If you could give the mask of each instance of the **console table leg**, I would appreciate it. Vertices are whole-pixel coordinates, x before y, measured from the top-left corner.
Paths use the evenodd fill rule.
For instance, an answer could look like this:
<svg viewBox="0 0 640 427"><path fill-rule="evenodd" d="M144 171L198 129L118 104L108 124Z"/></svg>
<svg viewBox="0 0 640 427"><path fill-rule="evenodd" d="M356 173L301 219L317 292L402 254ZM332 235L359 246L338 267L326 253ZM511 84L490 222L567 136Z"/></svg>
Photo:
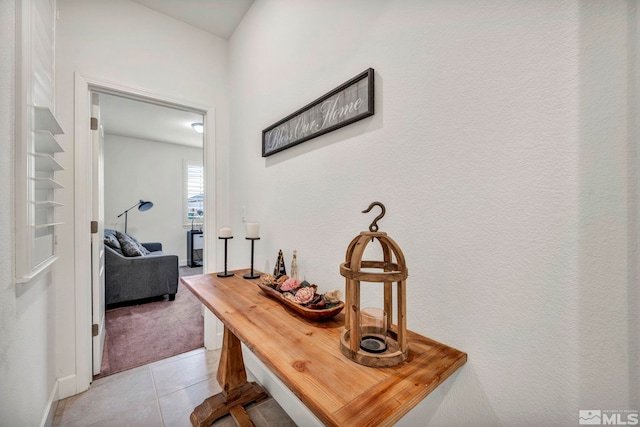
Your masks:
<svg viewBox="0 0 640 427"><path fill-rule="evenodd" d="M204 400L202 404L195 408L190 417L191 422L194 427L207 427L216 420L230 413L238 426L248 427L253 425L243 406L249 403L267 398L266 392L256 383L248 383L241 350L241 341L225 326L220 360L217 373L217 379L223 391Z"/></svg>
<svg viewBox="0 0 640 427"><path fill-rule="evenodd" d="M238 405L230 408L230 413L236 424L241 427L254 427L254 425L248 414L245 410L243 406Z"/></svg>
<svg viewBox="0 0 640 427"><path fill-rule="evenodd" d="M247 378L241 348L241 342L225 325L224 330L222 349L217 374L217 378L218 382L223 389L222 393L226 400L235 398L239 392L239 387L248 382Z"/></svg>

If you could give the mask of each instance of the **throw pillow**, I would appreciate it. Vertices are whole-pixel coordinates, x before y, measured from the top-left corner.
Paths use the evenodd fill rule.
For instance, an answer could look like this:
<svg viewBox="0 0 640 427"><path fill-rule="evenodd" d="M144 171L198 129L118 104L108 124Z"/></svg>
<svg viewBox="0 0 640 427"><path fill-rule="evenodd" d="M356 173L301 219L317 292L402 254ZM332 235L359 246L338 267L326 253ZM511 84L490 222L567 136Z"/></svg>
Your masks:
<svg viewBox="0 0 640 427"><path fill-rule="evenodd" d="M139 242L136 238L131 235L126 234L138 247L144 256L150 253L150 251Z"/></svg>
<svg viewBox="0 0 640 427"><path fill-rule="evenodd" d="M120 244L115 235L111 234L105 234L104 239L104 244L112 248L113 249L120 250L121 248Z"/></svg>
<svg viewBox="0 0 640 427"><path fill-rule="evenodd" d="M116 232L116 236L120 244L123 254L128 257L143 256L144 254L140 249L138 245L135 241L131 239L129 235L118 232Z"/></svg>

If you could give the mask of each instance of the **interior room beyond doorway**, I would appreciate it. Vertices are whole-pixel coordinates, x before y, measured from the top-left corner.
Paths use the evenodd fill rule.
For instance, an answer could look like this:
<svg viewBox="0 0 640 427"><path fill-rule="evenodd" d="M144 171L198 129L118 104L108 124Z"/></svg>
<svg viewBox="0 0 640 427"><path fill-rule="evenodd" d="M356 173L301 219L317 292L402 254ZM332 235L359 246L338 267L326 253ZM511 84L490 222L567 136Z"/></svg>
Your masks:
<svg viewBox="0 0 640 427"><path fill-rule="evenodd" d="M128 232L142 242L160 241L163 245L163 252L177 254L181 265L187 265L187 231L194 227L201 230L204 216L203 135L197 131L197 124L203 124L203 117L200 113L182 110L109 94L100 94L101 118L105 133L104 152L104 227L124 231L124 217L117 218L123 211L139 200L153 201L153 208L145 212L131 211L128 215Z"/></svg>
<svg viewBox="0 0 640 427"><path fill-rule="evenodd" d="M100 109L100 123L103 133L103 185L98 191L104 199L103 208L104 228L129 234L141 242L159 242L163 253L177 257L182 270L193 259L192 234L203 229L204 215L204 177L203 146L204 118L203 114L109 93L98 93ZM133 309L125 306L147 305L150 317L158 304L171 304L177 307L184 298L192 295L172 296L160 300L148 298L109 306L109 279L105 285L107 301L105 346L102 368L119 363L113 356L139 354L133 348L139 344L122 342L128 335L114 329L116 312ZM192 332L199 336L180 346L179 340L153 340L158 343L176 342L176 349L164 348L156 354L173 354L199 347L203 344L202 332L203 320L198 310L189 310L199 314ZM134 367L149 362L146 357L138 363L134 360L127 360L125 365ZM176 325L164 325L165 331L178 331L182 328L179 320ZM108 258L105 267L107 279L114 265L109 265ZM198 254L201 261L203 245L201 241ZM99 376L109 375L109 368ZM146 323L153 329L155 322ZM182 319L176 314L172 319ZM194 347L193 342L201 343ZM183 293L189 292L181 287ZM149 336L153 331L146 331ZM158 333L163 334L161 327Z"/></svg>

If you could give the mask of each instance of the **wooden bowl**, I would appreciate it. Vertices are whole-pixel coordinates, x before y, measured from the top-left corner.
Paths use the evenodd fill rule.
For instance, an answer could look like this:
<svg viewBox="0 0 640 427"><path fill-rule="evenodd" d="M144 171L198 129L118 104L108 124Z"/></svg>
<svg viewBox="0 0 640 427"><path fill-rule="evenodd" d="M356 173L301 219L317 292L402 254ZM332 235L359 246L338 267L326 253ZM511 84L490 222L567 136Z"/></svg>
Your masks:
<svg viewBox="0 0 640 427"><path fill-rule="evenodd" d="M344 307L344 302L340 301L338 305L330 308L322 309L313 309L305 307L290 300L285 297L278 291L266 285L259 283L255 283L266 295L275 299L301 316L307 319L317 321L321 321L330 319L334 317L342 311Z"/></svg>

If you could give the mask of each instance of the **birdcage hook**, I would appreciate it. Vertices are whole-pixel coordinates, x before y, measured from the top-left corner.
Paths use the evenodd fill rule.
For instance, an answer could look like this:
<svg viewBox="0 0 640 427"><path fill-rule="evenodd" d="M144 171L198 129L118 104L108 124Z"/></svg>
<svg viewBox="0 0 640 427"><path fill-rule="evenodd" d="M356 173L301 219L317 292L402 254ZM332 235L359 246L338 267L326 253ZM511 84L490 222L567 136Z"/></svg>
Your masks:
<svg viewBox="0 0 640 427"><path fill-rule="evenodd" d="M384 217L386 210L385 206L380 202L376 201L373 201L366 210L362 211L362 213L369 213L374 206L379 206L382 210L380 214L376 217L375 218L371 224L370 223L369 230L372 232L377 232L379 228L377 224L378 221Z"/></svg>

